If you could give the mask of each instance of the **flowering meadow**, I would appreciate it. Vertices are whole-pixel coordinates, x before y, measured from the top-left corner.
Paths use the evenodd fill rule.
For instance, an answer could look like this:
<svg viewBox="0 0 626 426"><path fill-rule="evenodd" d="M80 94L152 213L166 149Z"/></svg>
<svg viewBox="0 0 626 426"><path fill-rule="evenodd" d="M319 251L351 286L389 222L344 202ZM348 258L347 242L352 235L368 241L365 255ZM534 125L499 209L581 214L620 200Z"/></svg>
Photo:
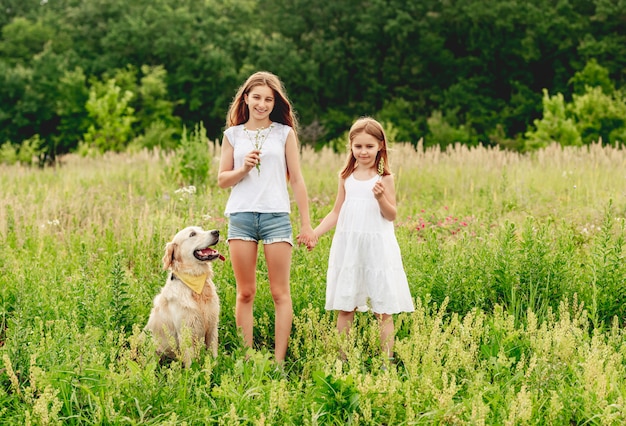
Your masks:
<svg viewBox="0 0 626 426"><path fill-rule="evenodd" d="M0 165L0 420L7 425L441 425L620 425L626 423L626 261L626 151L599 145L577 148L551 146L528 155L481 147L450 146L446 151L394 144L389 164L395 176L398 206L396 233L417 310L396 316L395 362L388 365L379 352L378 325L370 314L357 314L353 333L346 337L336 335L334 313L324 311L326 263L332 235L325 235L311 253L301 246L293 249L292 292L295 315L290 346L284 370L273 364L273 309L264 262L260 255L255 313L255 349L246 351L234 323L235 284L225 241L217 244L227 261L214 263L215 279L222 306L219 353L216 359L204 350L189 369L177 361L160 363L151 340L142 334L153 300L167 277L160 264L165 245L179 229L192 224L227 232L223 210L229 192L216 186L219 146L211 143L210 180L203 186L182 185L167 172L174 161L172 155L145 151L133 154L109 154L95 158L65 157L56 166L42 169ZM302 160L315 225L331 210L344 154L303 149ZM294 233L299 229L294 205Z"/></svg>

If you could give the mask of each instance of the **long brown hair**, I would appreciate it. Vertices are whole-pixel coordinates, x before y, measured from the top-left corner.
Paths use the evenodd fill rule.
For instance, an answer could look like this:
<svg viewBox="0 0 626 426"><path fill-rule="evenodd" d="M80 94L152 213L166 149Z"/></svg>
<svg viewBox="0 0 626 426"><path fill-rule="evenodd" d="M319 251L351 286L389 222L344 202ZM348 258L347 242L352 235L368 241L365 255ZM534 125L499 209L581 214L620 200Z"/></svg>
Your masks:
<svg viewBox="0 0 626 426"><path fill-rule="evenodd" d="M357 135L365 133L372 136L380 141L381 147L377 154L375 165L380 166L382 159L382 175L385 176L391 174L389 164L387 146L387 138L381 123L370 117L360 117L351 127L349 133L348 155L344 166L340 173L341 178L346 179L355 170L357 161L352 152L352 144L354 139Z"/></svg>
<svg viewBox="0 0 626 426"><path fill-rule="evenodd" d="M251 75L242 86L240 86L233 99L229 108L226 120L226 128L244 123L249 120L249 111L244 99L245 95L249 93L254 87L261 86L268 86L274 92L275 102L274 107L270 115L270 120L290 126L296 131L297 125L297 120L283 85L279 78L275 75L266 71L260 71Z"/></svg>

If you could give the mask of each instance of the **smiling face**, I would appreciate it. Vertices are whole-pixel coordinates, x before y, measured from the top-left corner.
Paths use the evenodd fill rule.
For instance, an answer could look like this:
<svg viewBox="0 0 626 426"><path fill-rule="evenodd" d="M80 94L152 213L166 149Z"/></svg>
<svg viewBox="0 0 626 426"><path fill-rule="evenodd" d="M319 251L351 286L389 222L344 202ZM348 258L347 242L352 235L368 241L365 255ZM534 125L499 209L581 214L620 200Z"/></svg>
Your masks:
<svg viewBox="0 0 626 426"><path fill-rule="evenodd" d="M268 85L256 85L248 93L244 95L244 100L248 107L250 120L264 127L269 124L270 119L269 117L275 106L275 97L274 92Z"/></svg>
<svg viewBox="0 0 626 426"><path fill-rule="evenodd" d="M353 138L351 145L352 154L357 161L359 165L368 168L377 166L376 161L378 152L380 151L381 147L380 141L370 134L364 133L360 133Z"/></svg>

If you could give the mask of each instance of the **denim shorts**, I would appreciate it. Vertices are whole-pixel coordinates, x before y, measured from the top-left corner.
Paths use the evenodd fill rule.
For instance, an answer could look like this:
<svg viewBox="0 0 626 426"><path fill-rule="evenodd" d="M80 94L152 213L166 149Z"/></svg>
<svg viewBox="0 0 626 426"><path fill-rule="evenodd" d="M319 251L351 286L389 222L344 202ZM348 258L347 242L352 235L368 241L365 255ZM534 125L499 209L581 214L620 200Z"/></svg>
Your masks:
<svg viewBox="0 0 626 426"><path fill-rule="evenodd" d="M268 213L246 212L238 212L229 214L228 240L234 239L257 242L261 241L265 244L270 244L280 242L287 242L293 246L292 231L292 227L289 213Z"/></svg>

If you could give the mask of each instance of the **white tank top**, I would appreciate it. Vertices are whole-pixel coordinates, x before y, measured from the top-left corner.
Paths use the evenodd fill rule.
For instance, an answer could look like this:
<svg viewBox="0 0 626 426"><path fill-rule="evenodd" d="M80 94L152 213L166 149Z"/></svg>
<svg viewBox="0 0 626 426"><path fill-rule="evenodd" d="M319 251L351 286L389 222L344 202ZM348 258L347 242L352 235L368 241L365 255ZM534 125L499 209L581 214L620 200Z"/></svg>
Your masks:
<svg viewBox="0 0 626 426"><path fill-rule="evenodd" d="M234 168L237 169L243 165L245 155L255 148L255 143L262 143L260 167L251 169L243 179L231 188L231 192L225 208L225 215L229 217L230 213L242 212L275 213L290 213L290 202L287 184L287 169L285 153L286 139L292 127L275 122L268 128L261 131L256 139L257 129L244 130L244 124L230 127L223 132L234 149Z"/></svg>

